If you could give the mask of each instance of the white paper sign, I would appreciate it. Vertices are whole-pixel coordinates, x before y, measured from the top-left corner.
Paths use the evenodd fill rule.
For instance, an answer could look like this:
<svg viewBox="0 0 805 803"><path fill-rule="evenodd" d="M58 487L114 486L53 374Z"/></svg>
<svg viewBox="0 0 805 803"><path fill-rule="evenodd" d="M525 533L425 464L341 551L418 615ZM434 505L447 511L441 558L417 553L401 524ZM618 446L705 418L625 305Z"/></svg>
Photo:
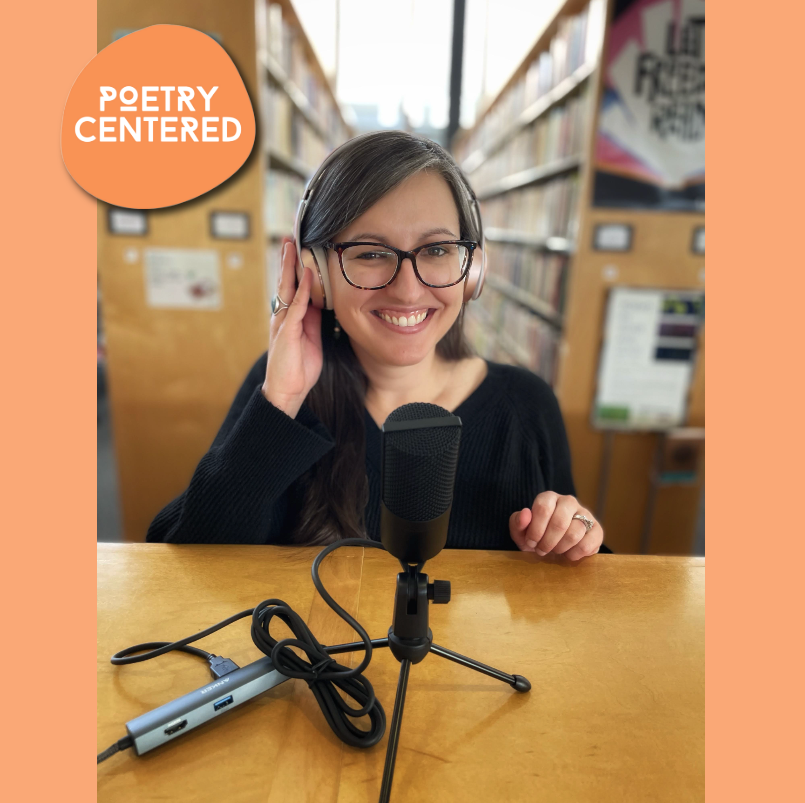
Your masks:
<svg viewBox="0 0 805 803"><path fill-rule="evenodd" d="M221 276L219 256L216 250L194 249L150 248L144 251L146 298L148 306L158 308L217 310L221 308Z"/></svg>
<svg viewBox="0 0 805 803"><path fill-rule="evenodd" d="M606 319L604 344L599 369L597 393L593 413L593 424L600 428L656 430L679 426L685 422L688 395L693 373L698 331L702 321L704 296L701 292L616 288L610 294Z"/></svg>

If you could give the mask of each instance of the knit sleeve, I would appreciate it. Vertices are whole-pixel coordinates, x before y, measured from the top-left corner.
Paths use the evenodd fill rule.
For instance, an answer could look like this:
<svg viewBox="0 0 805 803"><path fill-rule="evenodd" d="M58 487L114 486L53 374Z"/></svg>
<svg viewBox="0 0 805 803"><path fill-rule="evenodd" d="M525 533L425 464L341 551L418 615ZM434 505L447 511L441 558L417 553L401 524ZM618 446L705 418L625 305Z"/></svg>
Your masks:
<svg viewBox="0 0 805 803"><path fill-rule="evenodd" d="M546 489L564 495L575 495L575 486L572 474L570 449L563 418L556 396L550 386L540 377L530 371L512 368L510 376L510 397L525 428L536 441L540 470L544 479Z"/></svg>
<svg viewBox="0 0 805 803"><path fill-rule="evenodd" d="M288 487L335 445L328 431L304 404L294 420L267 401L261 391L266 365L265 354L253 367L240 389L210 449L200 461L186 490L159 513L149 528L146 540L151 542L264 544L281 540Z"/></svg>

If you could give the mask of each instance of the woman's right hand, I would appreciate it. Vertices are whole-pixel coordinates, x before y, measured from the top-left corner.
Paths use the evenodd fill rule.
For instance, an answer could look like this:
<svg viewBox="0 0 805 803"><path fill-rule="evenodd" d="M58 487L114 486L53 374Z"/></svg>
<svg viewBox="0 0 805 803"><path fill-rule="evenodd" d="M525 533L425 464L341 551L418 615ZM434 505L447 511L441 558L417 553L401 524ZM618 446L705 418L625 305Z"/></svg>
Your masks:
<svg viewBox="0 0 805 803"><path fill-rule="evenodd" d="M268 401L291 417L295 417L308 394L320 376L323 360L321 336L321 311L309 304L313 275L311 269L305 268L300 285L296 288L295 264L297 258L295 244L286 241L282 251L281 274L277 291L281 299L290 305L288 309L282 310L271 317L267 369L262 391Z"/></svg>

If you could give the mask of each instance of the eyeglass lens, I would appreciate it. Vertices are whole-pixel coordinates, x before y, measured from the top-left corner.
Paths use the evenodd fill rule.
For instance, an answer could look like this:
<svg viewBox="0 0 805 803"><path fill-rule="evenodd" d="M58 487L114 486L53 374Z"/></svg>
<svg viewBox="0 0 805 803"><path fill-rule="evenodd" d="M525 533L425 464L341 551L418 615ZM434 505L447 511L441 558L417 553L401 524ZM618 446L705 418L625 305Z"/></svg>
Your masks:
<svg viewBox="0 0 805 803"><path fill-rule="evenodd" d="M341 256L343 268L350 282L361 287L379 287L389 282L394 275L398 262L398 255L393 251L380 245L369 244L350 246L344 249ZM469 256L469 250L466 246L450 243L425 246L416 256L417 269L423 281L430 285L441 286L449 286L459 281L466 267Z"/></svg>

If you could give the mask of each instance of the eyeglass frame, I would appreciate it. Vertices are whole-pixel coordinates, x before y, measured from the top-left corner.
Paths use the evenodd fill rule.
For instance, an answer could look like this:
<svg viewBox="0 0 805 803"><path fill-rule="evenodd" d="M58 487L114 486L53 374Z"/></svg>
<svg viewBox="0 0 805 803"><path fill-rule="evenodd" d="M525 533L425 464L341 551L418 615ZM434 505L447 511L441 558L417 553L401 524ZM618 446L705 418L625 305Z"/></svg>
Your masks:
<svg viewBox="0 0 805 803"><path fill-rule="evenodd" d="M428 243L409 251L404 250L382 243L370 241L346 241L337 243L329 242L325 243L323 247L332 249L338 256L339 265L345 280L354 288L368 290L377 290L388 286L395 280L401 269L404 259L410 259L416 276L419 282L428 287L435 289L444 289L455 286L466 279L472 264L475 249L479 246L478 242L470 240L452 240ZM349 246L371 245L383 247L395 253L398 261L397 266L392 276L387 282L380 286L366 287L356 284L349 279L343 264L342 254ZM438 245L460 245L466 247L469 252L467 263L459 279L448 285L435 285L424 281L418 270L416 262L416 256L421 250Z"/></svg>

